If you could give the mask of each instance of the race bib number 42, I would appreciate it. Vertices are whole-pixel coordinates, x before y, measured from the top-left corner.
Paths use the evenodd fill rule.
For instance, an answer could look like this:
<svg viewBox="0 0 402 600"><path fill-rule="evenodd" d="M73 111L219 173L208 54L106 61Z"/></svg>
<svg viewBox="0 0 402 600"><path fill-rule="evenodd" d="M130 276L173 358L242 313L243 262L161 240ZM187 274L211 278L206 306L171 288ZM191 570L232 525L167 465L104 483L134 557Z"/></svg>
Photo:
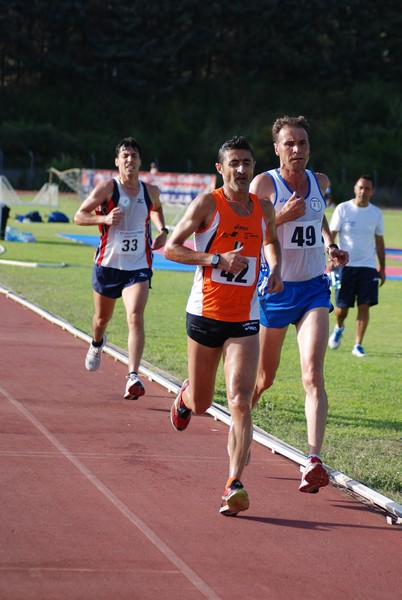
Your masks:
<svg viewBox="0 0 402 600"><path fill-rule="evenodd" d="M316 221L296 221L283 224L284 232L283 247L287 249L300 249L317 247L322 245L321 232L321 228L322 224L321 220Z"/></svg>
<svg viewBox="0 0 402 600"><path fill-rule="evenodd" d="M218 283L224 284L246 286L251 286L254 284L256 277L256 257L248 257L249 262L245 268L237 274L233 274L221 269L217 268L212 269L211 280Z"/></svg>

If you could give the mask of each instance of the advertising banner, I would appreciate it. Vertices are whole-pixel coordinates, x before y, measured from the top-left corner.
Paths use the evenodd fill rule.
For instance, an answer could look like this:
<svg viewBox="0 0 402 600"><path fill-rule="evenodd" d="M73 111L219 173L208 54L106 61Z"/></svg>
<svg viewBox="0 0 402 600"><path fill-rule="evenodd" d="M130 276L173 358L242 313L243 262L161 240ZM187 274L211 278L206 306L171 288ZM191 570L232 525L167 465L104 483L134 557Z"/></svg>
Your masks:
<svg viewBox="0 0 402 600"><path fill-rule="evenodd" d="M208 174L199 174L156 172L143 171L145 172L139 172L139 177L143 182L155 184L159 187L161 194L161 201L167 203L188 205L198 194L210 192L215 189L216 181L216 176ZM89 193L100 181L117 176L119 172L112 170L102 170L82 169L81 174L81 197L86 197Z"/></svg>

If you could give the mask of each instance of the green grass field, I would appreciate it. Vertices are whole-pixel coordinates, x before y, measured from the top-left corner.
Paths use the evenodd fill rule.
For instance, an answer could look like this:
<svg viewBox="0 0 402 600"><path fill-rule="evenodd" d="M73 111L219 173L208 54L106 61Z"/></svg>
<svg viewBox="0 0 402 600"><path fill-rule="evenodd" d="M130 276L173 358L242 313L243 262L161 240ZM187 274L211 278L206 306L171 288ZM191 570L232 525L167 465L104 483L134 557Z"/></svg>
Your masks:
<svg viewBox="0 0 402 600"><path fill-rule="evenodd" d="M380 304L371 310L371 319L364 343L368 358L361 360L351 356L354 336L354 310L350 311L341 347L336 351L327 351L325 373L330 406L323 458L328 465L364 483L402 504L401 449L402 445L401 370L402 346L401 307L402 281L389 281L380 289ZM66 268L27 268L0 264L0 285L25 297L49 311L64 318L83 331L90 333L93 310L92 304L91 273L94 249L57 237L59 233L97 234L96 228L56 223L15 223L14 216L37 208L13 207L8 225L16 226L20 232L29 231L36 237L36 243L1 242L6 249L2 259L50 263L68 263ZM153 286L146 312L146 345L143 359L181 379L186 376L185 306L193 277L191 273L156 271L153 280ZM304 412L304 393L301 383L297 346L294 329L289 330L283 351L282 361L275 384L264 396L254 415L255 423L272 434L306 453L306 432ZM402 248L402 211L385 210L385 238L387 246ZM122 304L118 301L113 321L108 329L109 341L125 349L127 332ZM75 196L61 196L58 209L71 217L80 203ZM215 401L225 405L224 381L221 370L218 376ZM39 208L44 220L51 209ZM402 265L396 261L388 261L389 265ZM334 325L334 317L330 315L330 325Z"/></svg>

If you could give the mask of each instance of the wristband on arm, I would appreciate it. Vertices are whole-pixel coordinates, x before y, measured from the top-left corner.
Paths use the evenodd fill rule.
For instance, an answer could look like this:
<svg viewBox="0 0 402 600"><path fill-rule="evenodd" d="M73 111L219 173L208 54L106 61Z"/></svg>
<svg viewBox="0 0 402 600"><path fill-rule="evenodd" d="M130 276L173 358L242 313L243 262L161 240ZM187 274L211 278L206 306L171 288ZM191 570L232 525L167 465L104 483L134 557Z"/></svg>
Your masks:
<svg viewBox="0 0 402 600"><path fill-rule="evenodd" d="M327 246L327 252L329 253L331 249L339 249L338 245L334 243L332 243Z"/></svg>

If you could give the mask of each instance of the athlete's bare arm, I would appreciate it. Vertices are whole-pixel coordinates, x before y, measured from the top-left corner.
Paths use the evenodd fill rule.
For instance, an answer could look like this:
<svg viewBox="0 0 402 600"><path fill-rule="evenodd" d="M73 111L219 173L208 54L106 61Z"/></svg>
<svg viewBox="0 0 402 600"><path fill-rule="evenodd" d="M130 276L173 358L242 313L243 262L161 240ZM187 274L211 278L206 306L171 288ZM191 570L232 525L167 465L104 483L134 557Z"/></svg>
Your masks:
<svg viewBox="0 0 402 600"><path fill-rule="evenodd" d="M375 243L378 260L379 264L379 268L378 270L380 278L380 287L384 284L386 279L385 266L385 245L384 236L375 234Z"/></svg>
<svg viewBox="0 0 402 600"><path fill-rule="evenodd" d="M159 233L156 236L153 242L152 249L157 250L161 248L165 245L167 237L167 232L161 230L165 227L165 220L162 205L160 199L160 191L158 187L154 185L150 184L146 184L147 190L151 199L152 203L152 209L150 212L150 217L152 221Z"/></svg>
<svg viewBox="0 0 402 600"><path fill-rule="evenodd" d="M256 195L261 199L269 200L272 202L274 201L275 193L275 189L273 181L270 175L267 175L266 173L262 173L254 177L250 185L250 192Z"/></svg>
<svg viewBox="0 0 402 600"><path fill-rule="evenodd" d="M205 228L210 223L216 208L216 204L213 194L202 194L191 203L182 219L178 223L164 249L164 254L167 259L190 265L211 266L211 253L196 251L184 245L186 241L195 231ZM245 268L248 263L248 259L240 254L243 248L241 247L232 251L221 254L219 267L231 273L236 274Z"/></svg>
<svg viewBox="0 0 402 600"><path fill-rule="evenodd" d="M114 208L108 215L98 215L94 213L95 209L111 198L113 191L113 180L109 179L101 182L93 189L89 195L83 202L74 216L74 223L78 225L116 225L123 219L123 213L119 207Z"/></svg>
<svg viewBox="0 0 402 600"><path fill-rule="evenodd" d="M325 246L328 250L328 257L332 263L331 267L336 266L345 266L349 260L349 256L347 252L338 248L330 248L330 244L334 244L334 238L329 228L329 225L325 213L322 222L322 234ZM315 173L321 192L324 194L330 183L328 177L322 173Z"/></svg>
<svg viewBox="0 0 402 600"><path fill-rule="evenodd" d="M267 290L268 293L276 293L283 290L283 284L281 274L281 249L277 234L275 219L275 211L273 205L269 200L260 200L261 206L263 210L267 224L265 235L263 242L264 253L270 269L270 273Z"/></svg>
<svg viewBox="0 0 402 600"><path fill-rule="evenodd" d="M315 172L315 175L321 191L324 196L325 192L330 185L330 181L328 177L324 174L323 173Z"/></svg>

